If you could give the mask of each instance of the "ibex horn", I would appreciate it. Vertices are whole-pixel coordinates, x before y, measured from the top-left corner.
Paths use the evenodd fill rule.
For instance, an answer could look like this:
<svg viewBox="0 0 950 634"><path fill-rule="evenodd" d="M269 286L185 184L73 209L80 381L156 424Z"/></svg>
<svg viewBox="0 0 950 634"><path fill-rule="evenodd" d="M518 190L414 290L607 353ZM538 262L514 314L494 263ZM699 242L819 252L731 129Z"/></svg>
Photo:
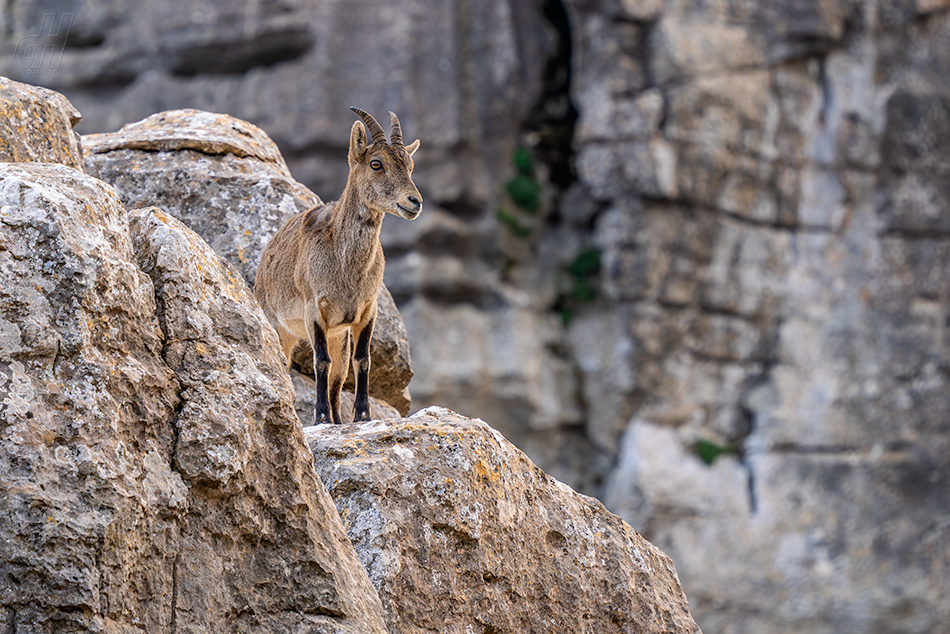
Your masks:
<svg viewBox="0 0 950 634"><path fill-rule="evenodd" d="M391 145L398 147L403 147L403 142L401 126L396 114L390 111L389 113L391 121L391 126L390 141Z"/></svg>
<svg viewBox="0 0 950 634"><path fill-rule="evenodd" d="M386 144L386 139L385 132L375 118L367 112L357 107L351 107L350 109L360 117L366 126L371 136L373 143L381 142Z"/></svg>

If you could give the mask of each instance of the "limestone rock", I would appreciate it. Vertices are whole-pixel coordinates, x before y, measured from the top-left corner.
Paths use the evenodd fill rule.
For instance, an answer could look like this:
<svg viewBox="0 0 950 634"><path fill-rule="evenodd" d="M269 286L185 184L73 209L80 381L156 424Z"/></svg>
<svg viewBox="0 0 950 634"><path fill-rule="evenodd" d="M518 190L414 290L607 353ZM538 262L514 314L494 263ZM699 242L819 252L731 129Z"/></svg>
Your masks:
<svg viewBox="0 0 950 634"><path fill-rule="evenodd" d="M950 479L950 381L946 316L950 313L948 195L950 120L944 77L950 68L950 15L928 2L882 6L872 2L665 3L660 12L636 26L605 19L615 2L573 1L579 181L601 203L590 238L601 251L600 301L571 326L572 357L582 365L589 431L604 451L619 451L602 493L606 504L674 557L697 619L705 629L734 634L757 631L786 632L945 631L950 608L948 493L939 483ZM650 117L653 99L662 104L662 117ZM621 58L606 64L608 49Z"/></svg>
<svg viewBox="0 0 950 634"><path fill-rule="evenodd" d="M444 305L475 304L485 310L500 309L487 318L497 324L513 323L499 280L498 225L495 214L502 183L512 176L511 156L530 136L523 134L545 90L544 68L556 47L556 32L545 16L545 7L564 10L545 0L438 1L394 0L384 5L339 0L282 0L275 6L203 0L197 5L164 4L133 5L120 0L103 0L81 10L55 13L55 20L71 15L70 31L57 36L40 29L45 15L53 11L43 0L17 0L0 35L0 73L25 81L37 81L66 94L84 114L83 133L111 132L158 112L187 107L231 115L259 126L276 142L296 179L327 200L339 195L346 180L346 143L354 118L348 106L357 105L375 113L397 112L408 140L420 138L423 148L416 154L414 178L425 200L425 213L411 224L391 217L383 224L388 286L399 306L416 297L432 299L433 322ZM200 201L199 210L189 219L153 194L131 206L157 205L185 221L251 279L261 245L280 223L245 217L206 232L202 209L235 202L192 170L175 186ZM57 51L56 67L25 68L14 53L20 40ZM145 172L166 153L116 149L100 157L126 155ZM245 189L242 195L274 206L284 198L281 186L270 180L273 192ZM410 407L402 387L378 396L406 413ZM438 356L425 353L419 360L433 382L442 370ZM437 213L454 221L402 240ZM536 438L536 445L548 453L560 451L553 434ZM103 170L95 172L121 190L124 201L142 182L127 189ZM537 375L532 368L516 382L529 385ZM377 358L373 349L374 374L391 363ZM469 384L459 381L453 389L461 401ZM561 382L566 401L578 390ZM377 375L371 384L400 382ZM566 435L583 442L583 434L575 428ZM548 383L549 403L561 398ZM496 341L519 336L515 331L500 334ZM546 401L535 394L528 398L532 404ZM206 159L222 163L231 154ZM544 325L550 316L541 313L536 320ZM553 418L549 411L528 417ZM194 149L174 152L193 156ZM155 130L143 130L153 141Z"/></svg>
<svg viewBox="0 0 950 634"><path fill-rule="evenodd" d="M83 159L80 138L72 129L81 119L81 115L63 95L49 89L20 83L0 76L0 162L43 162L60 163L83 171Z"/></svg>
<svg viewBox="0 0 950 634"><path fill-rule="evenodd" d="M396 1L384 7L341 0L315 3L303 0L285 0L277 10L210 0L197 7L158 3L145 8L111 0L71 13L68 34L40 29L45 15L55 18L54 28L64 16L38 0L18 0L0 37L0 74L20 80L38 82L68 95L85 117L83 133L110 131L158 112L185 107L228 113L258 125L277 141L297 178L323 195L337 195L345 181L345 152L352 116L348 106L357 105L372 112L396 111L406 132L423 140L427 155L419 160L461 178L434 178L420 187L427 202L457 200L467 192L477 195L488 174L507 168L496 156L509 156L518 131L509 119L521 120L541 91L541 71L550 40L539 11L540 1L509 0L488 3ZM36 60L32 66L15 53L20 42L56 51L55 60ZM477 150L461 162L457 160L460 144ZM364 51L356 60L352 50Z"/></svg>
<svg viewBox="0 0 950 634"><path fill-rule="evenodd" d="M261 253L273 235L287 219L320 203L320 198L291 178L275 144L257 127L233 117L194 110L179 110L157 114L125 126L118 132L84 136L87 171L114 186L128 208L155 205L182 221L201 236L223 257L236 266L248 284L253 285Z"/></svg>
<svg viewBox="0 0 950 634"><path fill-rule="evenodd" d="M179 110L157 114L123 127L119 132L89 135L84 138L88 172L115 186L127 207L155 205L187 224L239 270L247 283L253 285L261 253L274 234L290 217L322 202L318 196L292 178L275 143L257 127L233 117L194 110ZM401 316L384 286L379 293L380 314L371 344L372 369L370 393L406 414L411 404L407 386L412 376L408 342ZM308 352L301 352L302 369L313 374Z"/></svg>
<svg viewBox="0 0 950 634"><path fill-rule="evenodd" d="M384 632L379 600L348 543L331 500L313 471L275 336L239 274L219 259L198 236L156 208L127 213L112 187L61 164L0 165L0 480L0 596L6 628L18 631L268 632L303 629L326 633Z"/></svg>
<svg viewBox="0 0 950 634"><path fill-rule="evenodd" d="M700 632L691 615L671 561L597 501L578 494L541 471L529 459L483 421L468 419L441 408L428 408L407 419L372 422L354 426L316 426L306 430L317 468L336 502L348 532L386 608L390 632L438 631L447 634L462 634L473 631L514 632Z"/></svg>
<svg viewBox="0 0 950 634"><path fill-rule="evenodd" d="M291 175L277 147L261 129L254 125L231 116L190 109L182 109L157 113L137 122L125 124L118 132L86 135L84 146L86 152L94 155L122 149L161 152L190 150L209 155L232 155L240 158L251 157L273 166L280 174L290 180Z"/></svg>
<svg viewBox="0 0 950 634"><path fill-rule="evenodd" d="M184 107L229 112L262 126L281 146L295 176L321 193L340 191L350 103L399 112L407 133L423 139L415 174L429 211L416 222L384 225L390 287L413 335L416 402L435 401L492 421L551 474L609 500L611 507L674 557L698 622L717 632L944 632L950 619L947 479L950 238L948 155L950 24L947 0L778 0L770 2L603 0L368 3L285 0L278 11L208 0L188 12L173 4L100 1L77 13L59 66L48 80L83 109L86 131L111 130L157 111ZM551 141L538 122L572 105L579 118L554 118L563 138L558 159L577 168L550 188L537 161L550 208L532 218L534 234L506 250L495 218L516 146ZM577 310L566 330L551 318L552 295L565 258L588 246L601 252L595 301ZM0 72L26 77L13 51L21 39L57 47L62 41L37 35L49 2L18 0L10 5L0 43ZM700 460L695 446L701 439L725 450L710 466ZM365 63L346 57L353 46L366 52ZM563 4L568 18L551 20Z"/></svg>
<svg viewBox="0 0 950 634"><path fill-rule="evenodd" d="M573 391L574 378L568 363L556 353L559 337L556 318L552 315L539 316L527 308L511 306L483 312L470 305L441 306L416 299L404 308L411 330L411 338L419 354L424 355L439 372L418 378L414 386L425 402L446 402L467 412L480 412L498 419L499 428L505 433L521 437L533 431L543 433L576 423L580 416Z"/></svg>

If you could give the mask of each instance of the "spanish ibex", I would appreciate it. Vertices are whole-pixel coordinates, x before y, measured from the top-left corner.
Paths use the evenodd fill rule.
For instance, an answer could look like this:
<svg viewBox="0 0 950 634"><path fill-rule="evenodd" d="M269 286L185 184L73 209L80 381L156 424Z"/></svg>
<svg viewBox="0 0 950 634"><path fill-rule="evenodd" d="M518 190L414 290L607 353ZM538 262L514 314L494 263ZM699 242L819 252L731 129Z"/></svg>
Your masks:
<svg viewBox="0 0 950 634"><path fill-rule="evenodd" d="M340 393L347 374L353 339L353 366L356 379L354 421L370 420L368 377L370 366L370 342L377 315L377 295L383 281L384 257L379 235L385 212L411 220L420 214L423 200L411 177L414 165L412 157L421 142L417 140L405 147L398 118L391 112L391 131L388 143L382 126L366 111L352 107L361 120L352 125L348 150L349 176L340 199L295 215L278 231L263 252L253 290L268 319L275 327L289 365L296 344L305 339L312 345L316 388L315 423L341 423Z"/></svg>

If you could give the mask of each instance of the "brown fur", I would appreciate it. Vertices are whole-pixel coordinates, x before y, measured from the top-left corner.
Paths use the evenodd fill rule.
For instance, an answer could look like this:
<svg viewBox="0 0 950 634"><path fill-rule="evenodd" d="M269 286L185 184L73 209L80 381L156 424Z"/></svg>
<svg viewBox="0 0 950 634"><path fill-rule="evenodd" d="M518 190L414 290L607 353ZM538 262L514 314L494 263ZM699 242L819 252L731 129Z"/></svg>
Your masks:
<svg viewBox="0 0 950 634"><path fill-rule="evenodd" d="M264 250L253 290L269 321L275 326L289 365L296 344L308 339L314 351L314 368L317 380L316 422L340 422L339 397L352 349L357 385L354 420L369 420L368 384L369 360L368 344L377 314L377 294L382 283L385 263L379 236L384 213L390 213L411 220L421 212L421 197L411 178L413 166L412 154L418 149L419 141L403 147L398 119L391 112L392 136L388 143L380 126L369 114L353 107L373 136L370 143L363 123L356 121L351 130L348 158L350 172L341 198L293 216L277 233Z"/></svg>

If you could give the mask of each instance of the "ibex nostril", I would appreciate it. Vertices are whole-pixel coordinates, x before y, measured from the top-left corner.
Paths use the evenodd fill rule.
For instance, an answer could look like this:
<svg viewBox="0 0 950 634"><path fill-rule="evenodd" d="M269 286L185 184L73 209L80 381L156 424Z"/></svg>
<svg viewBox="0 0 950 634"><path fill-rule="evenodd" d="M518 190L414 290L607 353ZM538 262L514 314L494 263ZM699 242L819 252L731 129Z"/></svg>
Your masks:
<svg viewBox="0 0 950 634"><path fill-rule="evenodd" d="M418 197L414 196L409 196L408 199L413 205L417 206L417 207L421 205L421 201Z"/></svg>

